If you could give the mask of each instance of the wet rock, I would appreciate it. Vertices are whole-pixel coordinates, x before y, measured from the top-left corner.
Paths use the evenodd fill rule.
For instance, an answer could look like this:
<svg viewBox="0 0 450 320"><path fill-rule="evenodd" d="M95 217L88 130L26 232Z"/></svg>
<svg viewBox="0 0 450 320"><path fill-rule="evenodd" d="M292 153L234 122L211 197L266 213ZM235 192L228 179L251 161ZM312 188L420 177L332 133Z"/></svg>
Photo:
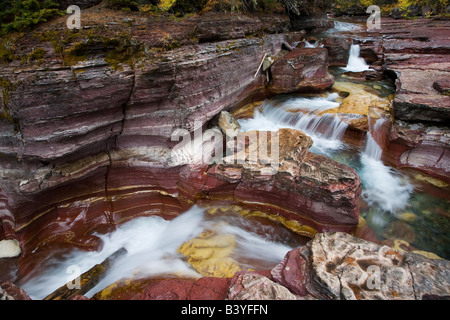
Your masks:
<svg viewBox="0 0 450 320"><path fill-rule="evenodd" d="M386 230L383 234L384 237L394 240L395 239L399 239L412 243L414 242L415 236L414 230L407 224L405 222L399 221L392 221L394 222L390 223Z"/></svg>
<svg viewBox="0 0 450 320"><path fill-rule="evenodd" d="M389 162L393 163L397 166L401 167L417 169L434 178L441 180L448 184L450 181L450 153L449 149L450 141L450 129L445 126L430 126L419 123L410 123L403 121L395 121L389 133L389 143L388 147L389 153Z"/></svg>
<svg viewBox="0 0 450 320"><path fill-rule="evenodd" d="M231 277L238 271L242 269L234 260L231 256L232 251L235 246L235 239L233 235L222 234L220 235L216 234L212 231L205 231L196 238L187 241L180 246L177 251L186 257L189 264L198 272L202 275L208 277L220 277L222 278Z"/></svg>
<svg viewBox="0 0 450 320"><path fill-rule="evenodd" d="M339 107L323 111L322 114L329 113L336 113L343 121L349 125L349 128L361 131L369 131L369 116L373 119L380 118L381 115L387 115L390 109L390 102L388 98L379 96L379 93L370 86L362 84L357 84L346 81L336 81L331 90L331 91L339 93L341 102Z"/></svg>
<svg viewBox="0 0 450 320"><path fill-rule="evenodd" d="M230 113L226 111L222 111L219 116L218 123L219 127L225 135L230 136L228 137L233 137L237 136L241 128L239 124Z"/></svg>
<svg viewBox="0 0 450 320"><path fill-rule="evenodd" d="M93 300L225 300L231 280L231 278L215 278L205 277L197 279L187 279L175 278L158 278L121 280L107 287L93 296Z"/></svg>
<svg viewBox="0 0 450 320"><path fill-rule="evenodd" d="M351 46L351 42L348 39L339 37L330 37L324 39L324 46L328 51L328 59L329 57L328 65L331 66L346 67L348 62L349 55L349 51Z"/></svg>
<svg viewBox="0 0 450 320"><path fill-rule="evenodd" d="M227 300L296 300L299 298L290 292L287 288L272 281L266 277L255 273L238 273L233 278L230 285L227 297Z"/></svg>
<svg viewBox="0 0 450 320"><path fill-rule="evenodd" d="M271 271L271 275L276 282L286 287L295 294L303 297L309 294L309 292L313 292L313 288L311 286L311 277L309 265L310 265L310 252L307 246L302 246L304 247L297 248L288 252L282 261Z"/></svg>
<svg viewBox="0 0 450 320"><path fill-rule="evenodd" d="M328 51L324 48L297 48L275 61L271 68L272 78L269 87L269 91L275 94L301 92L322 92L327 90L333 85L334 81L333 77L328 72Z"/></svg>
<svg viewBox="0 0 450 320"><path fill-rule="evenodd" d="M31 299L25 291L19 287L10 282L1 282L0 285L0 300L31 300Z"/></svg>
<svg viewBox="0 0 450 320"><path fill-rule="evenodd" d="M307 248L296 249L288 253L283 261L271 271L275 279L294 292L308 293L317 298L328 299L425 299L429 297L448 297L450 292L450 262L446 260L429 259L421 255L396 250L354 237L345 233L337 232L317 234L306 246ZM311 274L310 278L305 276Z"/></svg>
<svg viewBox="0 0 450 320"><path fill-rule="evenodd" d="M355 171L347 166L337 163L326 157L308 153L312 140L301 131L289 129L281 129L277 133L259 132L249 132L244 134L254 135L255 139L238 154L224 158L223 163L215 165L206 170L206 174L190 174L190 181L197 179L201 184L197 192L197 196L205 199L230 198L237 201L250 203L264 211L281 217L286 225L307 236L313 236L316 231L330 230L330 228L349 232L357 226L359 213L357 204L359 195L361 191L361 182ZM187 184L183 184L183 196L192 197L193 189ZM279 149L276 157L259 151L275 150L272 145ZM241 159L242 163L237 163L237 159ZM270 142L265 145L265 141Z"/></svg>

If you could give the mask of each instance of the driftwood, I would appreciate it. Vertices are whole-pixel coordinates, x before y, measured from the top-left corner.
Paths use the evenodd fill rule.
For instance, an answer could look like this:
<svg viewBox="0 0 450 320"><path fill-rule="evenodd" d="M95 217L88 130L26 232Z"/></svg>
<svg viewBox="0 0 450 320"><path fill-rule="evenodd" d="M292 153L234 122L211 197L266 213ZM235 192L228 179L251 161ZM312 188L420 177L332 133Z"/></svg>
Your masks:
<svg viewBox="0 0 450 320"><path fill-rule="evenodd" d="M254 76L255 77L256 77L261 67L262 66L265 59L267 55L267 53L265 53L257 70Z"/></svg>
<svg viewBox="0 0 450 320"><path fill-rule="evenodd" d="M83 295L91 289L104 277L106 273L110 268L113 262L119 258L127 253L127 251L125 248L121 248L105 259L102 263L94 265L92 268L80 275L79 288L70 289L74 284L70 282L62 286L44 298L44 300L67 300L72 298L77 295Z"/></svg>

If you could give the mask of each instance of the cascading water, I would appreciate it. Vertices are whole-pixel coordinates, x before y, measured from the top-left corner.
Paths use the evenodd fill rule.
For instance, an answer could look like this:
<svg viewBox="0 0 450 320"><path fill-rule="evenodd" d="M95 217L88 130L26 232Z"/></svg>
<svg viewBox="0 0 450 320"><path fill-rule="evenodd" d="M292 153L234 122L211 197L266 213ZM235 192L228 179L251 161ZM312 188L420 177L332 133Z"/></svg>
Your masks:
<svg viewBox="0 0 450 320"><path fill-rule="evenodd" d="M248 220L236 213L232 215L205 215L205 209L195 206L171 221L155 216L136 218L117 227L115 231L108 234L98 235L102 240L103 246L101 250L94 252L74 250L69 254L61 258L49 257L47 262L42 263L41 268L20 281L20 285L25 289L32 299L42 299L61 286L72 280L79 275L69 272L74 265L82 274L100 262L122 247L127 250L127 254L115 261L111 268L103 279L85 295L90 298L97 292L118 280L132 277L136 279L152 276L174 274L188 278L197 278L201 276L193 269L177 251L180 245L186 241L195 237L205 230L213 231L217 234L233 235L235 239L235 245L233 259L258 260L266 267L271 268L281 261L286 253L293 248L289 244L292 240L292 234L285 229L284 234L274 227L261 224L257 222ZM294 241L294 246L300 245ZM246 267L246 262L240 264ZM250 269L255 267L249 264Z"/></svg>
<svg viewBox="0 0 450 320"><path fill-rule="evenodd" d="M365 61L361 56L360 58L360 46L357 44L352 44L350 49L348 62L346 67L342 69L350 72L360 72L364 71L371 70Z"/></svg>
<svg viewBox="0 0 450 320"><path fill-rule="evenodd" d="M414 187L405 176L396 170L383 164L381 160L382 154L382 149L374 137L388 119L381 117L377 119L372 127L371 122L370 115L368 115L369 127L369 131L366 136L366 143L364 152L361 155L360 161L362 166L360 174L364 187L362 195L366 202L373 206L394 214L399 210L404 209L407 205Z"/></svg>
<svg viewBox="0 0 450 320"><path fill-rule="evenodd" d="M344 145L341 139L348 125L336 116L332 114L327 114L319 115L318 113L330 109L338 107L340 103L335 101L338 97L338 93L332 93L326 97L302 98L292 98L282 101L265 101L262 106L262 111L255 110L254 118L238 120L243 131L260 130L264 130L275 131L281 128L289 128L303 131L311 137L314 143L311 149L314 152L327 155L331 153L335 150L341 149Z"/></svg>

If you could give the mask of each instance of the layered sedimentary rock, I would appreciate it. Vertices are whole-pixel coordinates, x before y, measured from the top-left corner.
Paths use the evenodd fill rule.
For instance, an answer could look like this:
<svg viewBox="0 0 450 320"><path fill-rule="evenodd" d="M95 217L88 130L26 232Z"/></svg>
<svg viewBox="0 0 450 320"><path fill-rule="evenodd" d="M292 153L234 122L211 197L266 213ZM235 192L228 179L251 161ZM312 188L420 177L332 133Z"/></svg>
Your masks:
<svg viewBox="0 0 450 320"><path fill-rule="evenodd" d="M226 298L227 293L231 280L230 278L215 278L205 277L197 279L163 278L135 280L129 280L119 281L109 286L98 293L92 298L96 300L222 300Z"/></svg>
<svg viewBox="0 0 450 320"><path fill-rule="evenodd" d="M334 81L333 77L328 72L328 51L324 48L297 48L275 61L271 69L272 78L270 84L269 89L273 94L288 93L322 92L328 89L333 85Z"/></svg>
<svg viewBox="0 0 450 320"><path fill-rule="evenodd" d="M349 55L349 51L351 46L351 41L345 38L337 37L330 37L324 39L324 48L328 50L329 66L346 67L348 62Z"/></svg>
<svg viewBox="0 0 450 320"><path fill-rule="evenodd" d="M402 121L397 121L393 128L391 149L397 156L396 163L401 166L415 168L440 179L450 181L449 149L448 130L447 125L450 113L450 98L441 88L438 83L444 83L450 76L450 45L448 28L442 23L437 21L432 24L430 20L424 19L420 23L411 26L401 21L390 21L382 27L388 38L383 44L385 68L394 71L397 77L396 82L396 92L393 104L395 118ZM399 148L399 142L404 142L403 148ZM398 30L402 30L402 36L398 35Z"/></svg>
<svg viewBox="0 0 450 320"><path fill-rule="evenodd" d="M22 251L18 276L25 276L48 255L75 247L85 250L99 250L101 240L93 234L111 231L117 225L137 216L157 214L169 220L187 209L211 187L202 180L208 176L210 182L226 185L228 173L214 173L206 166L188 165L194 153L174 152L173 147L210 121L219 112L265 96L266 76L261 73L254 75L264 54L275 56L282 50L282 44L300 40L305 33L285 33L290 22L285 15L226 15L215 13L187 18L177 23L163 19L147 18L106 11L99 17L97 11L85 10L82 23L89 26L77 32L65 32L65 19L55 19L51 28L20 40L22 44L16 54L23 57L22 61L10 61L0 72L1 100L1 182L5 200L2 206L10 215L2 214L2 240L18 240ZM309 162L294 164L270 183L277 191L295 184L302 195L292 207L282 209L284 222L295 221L297 229L311 235L322 229L353 230L358 220L356 201L359 193L360 183L355 173L325 158L309 155ZM247 201L254 183L250 182L229 184L229 191L239 186L235 201ZM311 53L319 56L318 70L326 72L326 51L319 49ZM268 200L276 213L286 190ZM315 211L320 215L317 221L310 221ZM298 219L297 212L305 210L304 218ZM306 176L299 185L296 180L298 175ZM307 156L307 148L301 148L301 157ZM324 204L318 204L323 195L328 201ZM267 194L268 190L260 190L259 198ZM181 134L171 139L172 134L178 130ZM124 29L129 31L130 37L122 35ZM317 198L310 203L309 194ZM330 211L339 212L335 217Z"/></svg>
<svg viewBox="0 0 450 320"><path fill-rule="evenodd" d="M449 33L446 22L432 19L419 19L413 23L406 20L395 20L387 18L382 18L382 30L372 30L367 33L361 33L361 54L372 69L378 70L382 67L386 75L395 78L395 93L392 106L395 119L389 135L390 139L385 152L386 160L399 167L414 168L434 177L449 182L450 178L450 167L447 154L449 149L447 137L449 133L447 124L449 117L450 98L446 92L446 81L449 77L450 50Z"/></svg>
<svg viewBox="0 0 450 320"><path fill-rule="evenodd" d="M450 129L446 126L430 126L419 123L410 123L398 120L394 122L389 134L389 149L392 153L389 160L393 162L400 167L416 168L433 177L449 182L450 144Z"/></svg>
<svg viewBox="0 0 450 320"><path fill-rule="evenodd" d="M238 140L253 135L248 145L235 154L223 158L223 162L212 166L202 173L187 172L189 179L180 181L181 195L192 200L196 197L208 199L223 198L250 204L280 217L283 224L292 224L291 228L304 235L312 236L316 233L332 229L350 232L354 231L358 223L358 211L357 200L361 190L361 182L355 171L347 166L337 163L326 157L309 153L308 150L313 141L301 131L289 129L280 129L277 133L261 132L239 133ZM194 187L198 190L194 197ZM186 181L198 181L193 184Z"/></svg>

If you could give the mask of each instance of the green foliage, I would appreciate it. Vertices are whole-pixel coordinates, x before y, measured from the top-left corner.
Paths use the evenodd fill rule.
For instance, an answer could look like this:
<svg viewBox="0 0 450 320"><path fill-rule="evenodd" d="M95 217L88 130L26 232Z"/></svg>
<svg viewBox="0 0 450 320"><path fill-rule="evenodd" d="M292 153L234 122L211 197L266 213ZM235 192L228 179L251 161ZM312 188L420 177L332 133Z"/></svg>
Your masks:
<svg viewBox="0 0 450 320"><path fill-rule="evenodd" d="M420 16L421 12L420 7L426 7L430 9L429 12L425 12L425 15L428 17L435 13L441 14L445 12L445 9L449 3L449 0L334 0L336 12L343 11L350 12L350 8L359 8L361 12L371 5L377 5L380 7L382 14L389 14L392 9L397 8L402 12L402 16L406 18L411 16L413 12L412 8L415 6L419 6ZM417 8L416 10L415 9L417 15Z"/></svg>
<svg viewBox="0 0 450 320"><path fill-rule="evenodd" d="M56 15L63 15L64 13L58 9L58 4L49 0L0 0L0 6L2 10L0 13L0 32L4 34L13 31L27 30L41 22L44 22Z"/></svg>
<svg viewBox="0 0 450 320"><path fill-rule="evenodd" d="M411 12L411 7L414 6L418 6L432 8L429 12L425 12L427 16L431 16L432 13L444 13L449 3L449 0L398 0L398 3L396 7L402 10L404 14L403 15L404 17L408 16Z"/></svg>

